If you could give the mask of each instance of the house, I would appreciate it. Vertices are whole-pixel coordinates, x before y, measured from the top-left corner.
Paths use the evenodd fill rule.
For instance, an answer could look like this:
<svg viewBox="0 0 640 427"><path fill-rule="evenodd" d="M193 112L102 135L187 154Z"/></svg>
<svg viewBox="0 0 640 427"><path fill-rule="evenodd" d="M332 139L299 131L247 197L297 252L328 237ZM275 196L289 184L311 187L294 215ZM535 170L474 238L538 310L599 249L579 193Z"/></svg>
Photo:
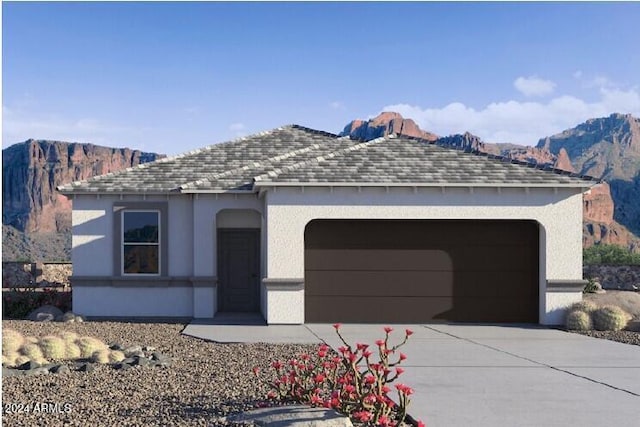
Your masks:
<svg viewBox="0 0 640 427"><path fill-rule="evenodd" d="M561 323L565 308L582 297L582 194L596 183L594 179L489 155L446 148L423 140L390 136L365 142L292 125L59 187L59 191L73 199L73 310L85 316L145 316L212 318L219 312L260 312L268 324L297 324L307 322L371 322L398 323L447 321Z"/></svg>

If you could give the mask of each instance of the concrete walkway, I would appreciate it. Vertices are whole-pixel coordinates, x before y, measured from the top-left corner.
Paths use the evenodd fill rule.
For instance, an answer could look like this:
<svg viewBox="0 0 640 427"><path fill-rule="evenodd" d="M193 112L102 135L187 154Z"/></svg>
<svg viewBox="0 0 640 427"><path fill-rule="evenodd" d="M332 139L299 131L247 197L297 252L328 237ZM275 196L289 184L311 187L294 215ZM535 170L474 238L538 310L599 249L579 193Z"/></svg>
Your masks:
<svg viewBox="0 0 640 427"><path fill-rule="evenodd" d="M407 356L403 381L415 390L409 412L413 417L424 420L429 427L565 426L640 426L640 346L628 345L540 327L492 325L395 325L392 337L403 338L405 327L415 331L403 351ZM335 348L340 345L332 326L321 324L286 326L242 325L213 325L195 321L184 330L184 334L222 343L236 342L313 343L323 341ZM372 344L383 336L382 325L344 325L340 331L349 343L361 342Z"/></svg>

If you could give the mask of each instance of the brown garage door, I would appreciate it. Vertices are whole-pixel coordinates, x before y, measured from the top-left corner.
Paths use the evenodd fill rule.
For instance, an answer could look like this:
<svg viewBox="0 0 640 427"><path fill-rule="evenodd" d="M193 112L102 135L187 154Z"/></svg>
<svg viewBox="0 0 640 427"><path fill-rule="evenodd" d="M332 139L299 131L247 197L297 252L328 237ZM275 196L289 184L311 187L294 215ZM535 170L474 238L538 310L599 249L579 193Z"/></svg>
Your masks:
<svg viewBox="0 0 640 427"><path fill-rule="evenodd" d="M305 322L349 322L378 323L430 322L446 321L461 322L538 322L538 225L531 221L380 220L314 220L309 223L305 231Z"/></svg>

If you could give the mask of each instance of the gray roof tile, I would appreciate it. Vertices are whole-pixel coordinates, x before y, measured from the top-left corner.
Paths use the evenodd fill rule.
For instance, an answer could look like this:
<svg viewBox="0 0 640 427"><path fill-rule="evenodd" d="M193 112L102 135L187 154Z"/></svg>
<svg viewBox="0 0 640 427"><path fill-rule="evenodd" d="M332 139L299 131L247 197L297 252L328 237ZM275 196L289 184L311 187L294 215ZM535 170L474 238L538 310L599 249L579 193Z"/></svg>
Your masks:
<svg viewBox="0 0 640 427"><path fill-rule="evenodd" d="M439 186L458 185L551 185L585 187L594 183L594 179L556 170L543 170L536 166L495 156L464 152L456 149L446 148L419 139L386 137L367 142L357 141L348 138L295 125L291 125L225 143L217 144L176 156L137 166L129 169L60 186L59 190L64 194L83 193L144 193L254 191L254 185L260 186L283 185L295 183L312 185L350 183L357 185L435 185Z"/></svg>

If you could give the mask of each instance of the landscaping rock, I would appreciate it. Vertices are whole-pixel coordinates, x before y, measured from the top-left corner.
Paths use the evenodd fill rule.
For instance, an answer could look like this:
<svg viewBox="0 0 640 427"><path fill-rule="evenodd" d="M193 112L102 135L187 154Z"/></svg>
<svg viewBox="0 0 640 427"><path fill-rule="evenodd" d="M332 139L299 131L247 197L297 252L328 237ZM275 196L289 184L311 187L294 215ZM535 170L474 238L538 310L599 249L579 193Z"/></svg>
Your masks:
<svg viewBox="0 0 640 427"><path fill-rule="evenodd" d="M83 362L82 364L81 362L77 368L77 371L84 372L91 372L95 370L95 364L87 362Z"/></svg>
<svg viewBox="0 0 640 427"><path fill-rule="evenodd" d="M34 361L29 361L19 366L18 369L25 371L28 370L33 370L41 367L43 366L39 363Z"/></svg>
<svg viewBox="0 0 640 427"><path fill-rule="evenodd" d="M21 371L17 369L8 368L3 366L2 369L2 377L5 378L24 375L24 371Z"/></svg>
<svg viewBox="0 0 640 427"><path fill-rule="evenodd" d="M50 372L56 374L66 374L71 372L68 366L64 365L55 365L49 369Z"/></svg>
<svg viewBox="0 0 640 427"><path fill-rule="evenodd" d="M151 358L152 360L161 362L170 361L170 357L163 354L159 352L153 352Z"/></svg>
<svg viewBox="0 0 640 427"><path fill-rule="evenodd" d="M125 354L128 357L132 357L135 355L139 355L144 356L143 351L141 346L137 345L133 346L130 346L122 350Z"/></svg>
<svg viewBox="0 0 640 427"><path fill-rule="evenodd" d="M293 406L283 406L258 409L249 411L236 415L227 418L228 421L236 423L252 423L257 426L274 427L351 427L353 425L348 417L342 415L331 409L317 408L310 408L306 406L298 405Z"/></svg>
<svg viewBox="0 0 640 427"><path fill-rule="evenodd" d="M28 320L41 322L54 321L62 316L63 312L55 306L45 305L32 311L27 317Z"/></svg>
<svg viewBox="0 0 640 427"><path fill-rule="evenodd" d="M132 366L147 366L151 364L151 362L148 358L140 356L135 356L133 361Z"/></svg>
<svg viewBox="0 0 640 427"><path fill-rule="evenodd" d="M122 362L118 362L113 365L114 369L119 370L127 370L132 368L132 366L130 364Z"/></svg>
<svg viewBox="0 0 640 427"><path fill-rule="evenodd" d="M67 323L76 321L75 320L75 314L71 312L66 312L61 316L60 321Z"/></svg>
<svg viewBox="0 0 640 427"><path fill-rule="evenodd" d="M156 351L156 348L152 346L145 346L141 349L145 352L151 352L151 353Z"/></svg>
<svg viewBox="0 0 640 427"><path fill-rule="evenodd" d="M120 344L114 343L109 346L109 347L111 350L115 350L122 351L123 349L123 348Z"/></svg>
<svg viewBox="0 0 640 427"><path fill-rule="evenodd" d="M43 375L47 375L50 373L48 368L44 367L38 367L40 368L32 369L24 371L24 375L28 376Z"/></svg>

